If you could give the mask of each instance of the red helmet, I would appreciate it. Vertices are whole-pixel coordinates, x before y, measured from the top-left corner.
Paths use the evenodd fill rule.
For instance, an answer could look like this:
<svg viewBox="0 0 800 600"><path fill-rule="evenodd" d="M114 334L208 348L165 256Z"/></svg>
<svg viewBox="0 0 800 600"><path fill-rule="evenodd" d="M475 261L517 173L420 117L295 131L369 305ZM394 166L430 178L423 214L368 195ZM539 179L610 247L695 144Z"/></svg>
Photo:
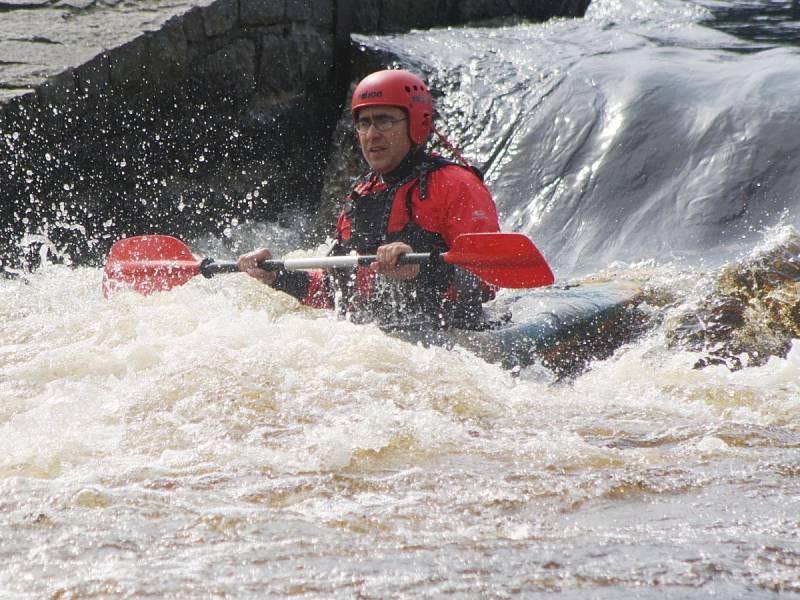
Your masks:
<svg viewBox="0 0 800 600"><path fill-rule="evenodd" d="M395 106L407 110L409 121L409 134L413 143L418 145L425 142L432 130L432 117L433 107L431 94L424 82L413 73L403 70L384 70L370 74L359 83L354 92L351 104L351 112L354 122L359 109L369 106Z"/></svg>

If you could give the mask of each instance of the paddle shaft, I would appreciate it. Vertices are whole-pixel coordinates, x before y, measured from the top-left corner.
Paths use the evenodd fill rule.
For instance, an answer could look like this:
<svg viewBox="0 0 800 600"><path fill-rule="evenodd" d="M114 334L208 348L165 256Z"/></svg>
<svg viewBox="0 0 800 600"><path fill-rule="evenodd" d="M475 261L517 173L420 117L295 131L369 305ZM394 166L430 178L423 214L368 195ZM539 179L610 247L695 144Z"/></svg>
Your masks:
<svg viewBox="0 0 800 600"><path fill-rule="evenodd" d="M359 266L368 266L377 260L377 255L347 255L345 256L336 256L286 259L273 259L262 261L257 265L265 271L290 270L343 268ZM211 277L216 274L239 272L238 263L231 261L217 261L206 259L200 264L200 273L206 277ZM434 261L443 261L443 255L436 253L408 253L400 256L397 261L397 265L416 264L422 264Z"/></svg>
<svg viewBox="0 0 800 600"><path fill-rule="evenodd" d="M170 236L148 235L122 239L113 245L104 269L103 292L106 297L118 289L131 288L143 294L167 290L185 283L198 274L208 277L223 273L234 273L239 271L237 262L227 261L217 262L210 258L199 261L183 242ZM510 288L529 288L552 284L554 279L552 272L534 244L525 235L513 233L469 233L458 236L446 253L410 253L399 256L397 264L445 263L465 268L487 284ZM283 259L261 261L258 266L268 271L308 269L319 268L325 269L367 266L377 260L375 254Z"/></svg>

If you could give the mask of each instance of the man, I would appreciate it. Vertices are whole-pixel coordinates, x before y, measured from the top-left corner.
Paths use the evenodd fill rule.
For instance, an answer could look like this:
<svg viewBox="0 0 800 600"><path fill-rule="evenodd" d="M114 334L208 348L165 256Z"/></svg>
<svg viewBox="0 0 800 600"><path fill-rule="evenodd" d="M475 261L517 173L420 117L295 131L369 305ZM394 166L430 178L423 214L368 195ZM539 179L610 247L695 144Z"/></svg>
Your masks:
<svg viewBox="0 0 800 600"><path fill-rule="evenodd" d="M420 78L405 70L388 70L374 73L362 80L354 91L351 106L352 119L362 154L372 170L356 184L347 198L337 223L336 238L331 254L376 254L376 260L367 268L327 272L268 272L257 268L258 262L272 257L268 249L263 249L241 256L238 262L240 270L273 287L291 294L305 304L317 307L337 306L358 322L375 321L384 326L483 327L481 303L492 298L495 291L466 270L446 264L397 265L398 256L412 252L446 252L460 233L499 232L495 203L478 174L433 127L433 108L431 92ZM432 131L465 163L455 164L425 150Z"/></svg>

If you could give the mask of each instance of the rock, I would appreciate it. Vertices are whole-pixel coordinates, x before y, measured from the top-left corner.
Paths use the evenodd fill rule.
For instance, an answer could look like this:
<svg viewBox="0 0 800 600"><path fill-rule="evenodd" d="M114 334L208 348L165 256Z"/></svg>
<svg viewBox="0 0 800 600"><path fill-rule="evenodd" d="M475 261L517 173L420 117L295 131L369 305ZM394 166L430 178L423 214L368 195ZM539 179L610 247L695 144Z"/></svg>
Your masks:
<svg viewBox="0 0 800 600"><path fill-rule="evenodd" d="M83 10L93 6L96 4L96 0L61 0L53 5L58 8L70 8L79 9Z"/></svg>
<svg viewBox="0 0 800 600"><path fill-rule="evenodd" d="M0 0L0 10L7 10L27 8L38 8L50 5L52 0Z"/></svg>
<svg viewBox="0 0 800 600"><path fill-rule="evenodd" d="M238 6L235 0L220 0L202 10L202 15L205 35L209 37L219 36L230 32L237 26L238 14Z"/></svg>
<svg viewBox="0 0 800 600"><path fill-rule="evenodd" d="M76 80L74 71L66 71L50 78L41 85L38 91L40 99L44 106L51 105L62 105L71 102L76 96L78 89L78 84Z"/></svg>
<svg viewBox="0 0 800 600"><path fill-rule="evenodd" d="M109 80L114 87L122 91L135 91L142 83L144 68L149 50L149 39L143 35L115 49L109 56Z"/></svg>
<svg viewBox="0 0 800 600"><path fill-rule="evenodd" d="M311 15L311 8L309 0L286 0L286 18L291 21L303 22L308 21Z"/></svg>
<svg viewBox="0 0 800 600"><path fill-rule="evenodd" d="M110 68L107 54L101 54L79 67L74 71L79 93L95 96L99 95L107 89L110 81Z"/></svg>
<svg viewBox="0 0 800 600"><path fill-rule="evenodd" d="M148 42L147 49L142 66L142 71L145 79L166 87L178 86L188 72L188 43L180 19L171 19L158 31L147 35Z"/></svg>
<svg viewBox="0 0 800 600"><path fill-rule="evenodd" d="M791 339L800 338L800 236L792 235L769 251L739 264L730 265L721 271L711 293L693 309L687 310L666 324L668 346L688 349L704 354L695 364L695 369L715 364L722 364L733 370L748 366L764 364L771 356L785 356L791 346Z"/></svg>
<svg viewBox="0 0 800 600"><path fill-rule="evenodd" d="M269 2L262 0L240 0L241 20L243 26L266 26L279 24L285 21L286 9L286 5L285 0L277 0Z"/></svg>
<svg viewBox="0 0 800 600"><path fill-rule="evenodd" d="M236 40L213 54L198 61L193 67L192 74L196 81L198 86L204 86L223 96L228 96L236 100L245 101L255 92L256 84L255 66L256 62L256 50L255 43L250 40Z"/></svg>
<svg viewBox="0 0 800 600"><path fill-rule="evenodd" d="M299 82L298 74L295 69L297 57L293 50L294 43L280 32L274 31L264 35L261 40L262 50L260 60L261 68L259 74L259 91L269 94L293 91Z"/></svg>

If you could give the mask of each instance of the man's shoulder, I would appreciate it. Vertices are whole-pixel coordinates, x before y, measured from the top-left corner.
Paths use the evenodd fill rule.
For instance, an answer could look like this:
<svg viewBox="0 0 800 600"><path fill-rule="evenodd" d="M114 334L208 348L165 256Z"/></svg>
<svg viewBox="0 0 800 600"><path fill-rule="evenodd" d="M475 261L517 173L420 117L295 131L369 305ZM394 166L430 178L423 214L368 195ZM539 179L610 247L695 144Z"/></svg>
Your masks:
<svg viewBox="0 0 800 600"><path fill-rule="evenodd" d="M435 183L445 184L449 186L463 186L471 188L479 187L485 189L485 185L481 178L472 168L456 163L449 163L434 171L431 175Z"/></svg>

